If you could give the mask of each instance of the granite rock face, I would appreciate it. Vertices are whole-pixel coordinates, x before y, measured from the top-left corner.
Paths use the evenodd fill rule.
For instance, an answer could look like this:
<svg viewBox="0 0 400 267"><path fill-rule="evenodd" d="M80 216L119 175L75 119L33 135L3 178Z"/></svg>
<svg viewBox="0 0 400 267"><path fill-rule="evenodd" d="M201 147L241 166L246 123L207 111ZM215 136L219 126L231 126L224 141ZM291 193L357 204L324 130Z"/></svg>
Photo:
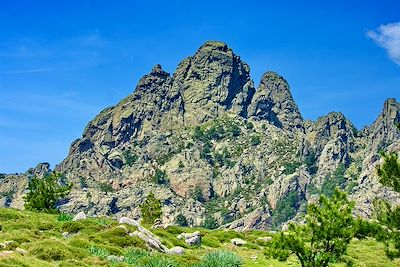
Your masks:
<svg viewBox="0 0 400 267"><path fill-rule="evenodd" d="M295 102L294 101L287 82L283 77L273 72L266 72L262 77L260 84L248 109L248 116L256 120L265 120L280 128L291 131L296 130L303 130L303 120L299 110Z"/></svg>
<svg viewBox="0 0 400 267"><path fill-rule="evenodd" d="M64 173L64 179L74 185L68 198L58 205L61 211L73 214L84 212L88 217L104 215L120 218L129 217L135 223L141 219L140 206L151 191L162 203L162 216L159 224L163 226L174 225L178 216L185 218L189 226L200 226L211 221L223 228L235 229L239 231L250 229L274 229L290 221L301 220L301 212L307 203L314 201L320 192L324 191L327 183L336 183L339 178L343 187L356 202L357 214L366 217L371 216L373 199L378 196L394 203L400 203L400 195L380 185L374 168L380 162L378 150L383 149L399 153L400 131L394 126L400 122L400 105L394 98L386 101L382 112L371 126L358 132L351 122L340 112L332 112L313 121L304 120L292 96L288 82L276 72L265 72L256 91L250 76L250 67L224 43L211 41L201 46L193 55L183 60L171 76L158 65L141 78L133 93L114 106L105 109L88 123L81 137L73 142L68 155L54 170ZM41 177L51 171L48 164L41 164L25 173L0 176L0 206L24 208L23 197L26 193L29 180L34 176ZM156 240L149 238L151 245L159 250ZM141 231L132 234L145 238L145 234Z"/></svg>

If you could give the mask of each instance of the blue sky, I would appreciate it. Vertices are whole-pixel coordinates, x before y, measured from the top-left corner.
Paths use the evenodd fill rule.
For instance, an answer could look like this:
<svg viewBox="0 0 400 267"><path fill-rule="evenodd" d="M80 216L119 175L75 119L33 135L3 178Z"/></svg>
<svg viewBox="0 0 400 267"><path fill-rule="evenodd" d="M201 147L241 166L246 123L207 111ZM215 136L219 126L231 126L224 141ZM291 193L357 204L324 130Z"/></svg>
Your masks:
<svg viewBox="0 0 400 267"><path fill-rule="evenodd" d="M41 162L50 162L53 167L67 155L71 142L80 136L87 122L105 107L116 104L119 100L133 92L139 78L150 71L155 64L159 63L169 72L173 73L179 61L192 54L207 40L219 40L225 42L250 65L252 77L257 85L263 72L273 70L284 76L290 83L293 95L304 117L308 119L314 119L331 111L341 111L359 128L367 124L371 124L381 111L384 100L389 97L400 99L400 23L400 1L251 1L94 1L1 1L0 13L0 172L10 173L23 172Z"/></svg>

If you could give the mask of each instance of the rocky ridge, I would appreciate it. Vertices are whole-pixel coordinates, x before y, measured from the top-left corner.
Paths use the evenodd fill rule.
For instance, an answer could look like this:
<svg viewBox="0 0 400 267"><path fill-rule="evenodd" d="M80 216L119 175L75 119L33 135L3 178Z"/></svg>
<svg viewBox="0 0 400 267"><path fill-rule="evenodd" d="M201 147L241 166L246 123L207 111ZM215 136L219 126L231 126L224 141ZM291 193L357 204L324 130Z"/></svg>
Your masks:
<svg viewBox="0 0 400 267"><path fill-rule="evenodd" d="M385 102L383 110L375 122L361 131L357 131L353 125L342 113L332 112L314 121L304 121L291 93L288 82L275 72L265 72L256 90L250 76L250 67L225 44L220 42L206 42L193 56L183 59L172 76L157 65L140 80L134 92L115 106L105 109L88 124L81 137L72 143L68 156L54 169L65 174L65 179L74 183L70 196L59 205L62 211L75 214L83 211L91 216L102 215L140 219L139 207L148 193L155 192L163 204L162 224L167 225L174 224L178 214L183 214L191 226L202 225L207 217L212 217L223 227L239 230L276 228L301 214L306 203L333 184L340 185L356 201L358 214L367 217L371 215L371 202L378 196L400 204L400 195L380 185L377 179L374 166L379 163L378 150L383 149L400 152L400 132L395 126L400 120L400 104L394 99L389 99ZM50 170L48 165L41 164L22 175L7 175L0 179L0 206L21 208L29 179L34 176L41 176Z"/></svg>

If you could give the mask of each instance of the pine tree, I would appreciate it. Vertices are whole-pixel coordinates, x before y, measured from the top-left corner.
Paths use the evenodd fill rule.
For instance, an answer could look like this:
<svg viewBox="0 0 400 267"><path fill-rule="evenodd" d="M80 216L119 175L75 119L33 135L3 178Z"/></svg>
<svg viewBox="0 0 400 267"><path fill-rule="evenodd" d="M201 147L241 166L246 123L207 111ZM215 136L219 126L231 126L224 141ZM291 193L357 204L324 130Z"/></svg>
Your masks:
<svg viewBox="0 0 400 267"><path fill-rule="evenodd" d="M287 232L278 235L267 248L266 255L271 256L280 260L286 260L292 254L296 255L303 267L324 267L331 263L341 261L351 240L357 232L357 225L352 216L352 211L354 203L348 201L346 193L339 191L337 188L330 199L322 195L317 203L309 205L304 225L290 224Z"/></svg>
<svg viewBox="0 0 400 267"><path fill-rule="evenodd" d="M155 220L160 218L162 214L161 207L162 207L161 202L161 200L157 199L154 195L152 191L147 197L143 204L140 207L141 213L143 220L144 223L152 224Z"/></svg>
<svg viewBox="0 0 400 267"><path fill-rule="evenodd" d="M51 173L42 178L42 179L34 177L31 180L28 185L28 194L24 197L26 210L41 211L49 213L53 213L57 212L56 203L61 199L67 196L73 184L70 184L65 186L60 184L59 182L62 178L62 175L58 173Z"/></svg>

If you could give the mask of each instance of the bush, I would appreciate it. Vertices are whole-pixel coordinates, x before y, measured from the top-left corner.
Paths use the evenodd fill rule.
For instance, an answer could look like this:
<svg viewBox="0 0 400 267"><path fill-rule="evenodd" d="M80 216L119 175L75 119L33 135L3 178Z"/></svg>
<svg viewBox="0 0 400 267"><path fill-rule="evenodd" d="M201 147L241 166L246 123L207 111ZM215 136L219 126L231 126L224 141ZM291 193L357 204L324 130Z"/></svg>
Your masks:
<svg viewBox="0 0 400 267"><path fill-rule="evenodd" d="M239 267L243 265L243 260L237 255L231 252L227 251L216 251L208 253L205 257L202 258L201 262L196 265L196 267Z"/></svg>
<svg viewBox="0 0 400 267"><path fill-rule="evenodd" d="M290 163L285 163L283 164L284 168L283 174L287 175L292 174L298 169L296 168L299 168L301 164L298 162L288 162Z"/></svg>
<svg viewBox="0 0 400 267"><path fill-rule="evenodd" d="M267 256L271 256L280 260L286 260L290 254L296 255L302 266L318 266L325 267L332 263L343 261L343 257L350 242L357 232L358 225L354 219L352 214L354 203L348 201L346 193L336 190L330 200L322 194L318 203L308 205L307 214L305 220L305 224L298 225L294 224L290 224L287 232L276 235L266 251Z"/></svg>
<svg viewBox="0 0 400 267"><path fill-rule="evenodd" d="M342 190L346 187L347 181L347 180L344 175L346 170L346 169L343 163L341 163L332 175L327 179L325 179L321 187L321 193L328 197L331 197L335 191L336 187L337 187Z"/></svg>
<svg viewBox="0 0 400 267"><path fill-rule="evenodd" d="M84 225L81 222L77 221L69 221L71 222L67 222L62 226L62 230L65 232L72 233L78 233L80 230L84 229Z"/></svg>
<svg viewBox="0 0 400 267"><path fill-rule="evenodd" d="M186 217L182 214L178 214L175 220L175 223L180 226L183 227L189 226L188 225L188 223Z"/></svg>
<svg viewBox="0 0 400 267"><path fill-rule="evenodd" d="M101 191L105 193L113 192L115 191L112 187L108 182L101 182L97 185L99 185L100 192Z"/></svg>
<svg viewBox="0 0 400 267"><path fill-rule="evenodd" d="M396 153L386 154L385 153L381 153L382 158L383 156L384 162L382 165L378 165L377 168L377 172L381 183L386 186L392 187L395 191L400 192L400 163L398 159L398 157Z"/></svg>
<svg viewBox="0 0 400 267"><path fill-rule="evenodd" d="M156 169L155 174L153 177L153 181L157 184L164 185L168 184L169 181L167 176L166 172L159 169Z"/></svg>
<svg viewBox="0 0 400 267"><path fill-rule="evenodd" d="M205 217L205 219L202 226L207 229L215 229L219 227L219 225L217 221L213 216L209 215Z"/></svg>
<svg viewBox="0 0 400 267"><path fill-rule="evenodd" d="M300 198L297 191L290 191L287 196L281 198L277 201L275 210L272 211L272 224L275 228L279 226L283 223L287 221L295 216L296 212L300 206Z"/></svg>
<svg viewBox="0 0 400 267"><path fill-rule="evenodd" d="M203 203L204 201L205 203L205 200L202 189L201 188L199 185L196 185L194 190L193 191L191 195L192 195L191 197L196 200Z"/></svg>
<svg viewBox="0 0 400 267"><path fill-rule="evenodd" d="M25 207L27 210L48 212L49 213L54 213L58 211L56 206L58 201L68 195L71 188L72 188L72 184L65 186L60 185L58 181L62 178L62 175L57 173L52 173L47 175L41 179L34 177L31 180L28 185L28 194L24 197L25 203Z"/></svg>
<svg viewBox="0 0 400 267"><path fill-rule="evenodd" d="M125 162L125 164L129 166L133 166L133 165L137 160L139 157L135 154L133 153L129 150L125 150L124 152L123 150L123 155Z"/></svg>
<svg viewBox="0 0 400 267"><path fill-rule="evenodd" d="M57 219L59 220L57 221L65 222L72 221L73 217L72 216L68 214L63 213L59 215Z"/></svg>
<svg viewBox="0 0 400 267"><path fill-rule="evenodd" d="M155 220L160 218L162 214L161 207L161 202L159 199L155 198L154 194L151 192L147 197L143 204L141 205L140 206L141 213L143 220L143 222L151 224L152 222L153 224Z"/></svg>
<svg viewBox="0 0 400 267"><path fill-rule="evenodd" d="M260 136L256 135L252 135L254 136L251 136L250 142L252 146L256 146L260 144L261 142Z"/></svg>

